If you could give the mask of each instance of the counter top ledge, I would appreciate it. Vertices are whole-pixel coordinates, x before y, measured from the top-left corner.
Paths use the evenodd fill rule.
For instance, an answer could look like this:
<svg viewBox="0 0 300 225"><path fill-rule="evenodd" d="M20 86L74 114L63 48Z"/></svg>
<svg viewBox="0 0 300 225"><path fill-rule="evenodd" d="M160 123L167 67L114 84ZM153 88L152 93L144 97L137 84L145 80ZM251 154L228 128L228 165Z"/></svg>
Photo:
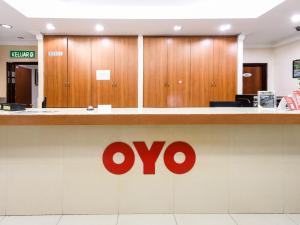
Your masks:
<svg viewBox="0 0 300 225"><path fill-rule="evenodd" d="M182 125L205 124L300 124L300 111L294 111L292 112L276 110L252 108L173 108L159 109L147 108L139 109L135 108L127 109L113 109L108 112L101 112L97 110L92 111L88 111L85 109L70 109L57 108L53 109L27 109L26 111L14 112L0 111L0 125L5 126L9 125L16 126L28 125L26 126L51 125Z"/></svg>

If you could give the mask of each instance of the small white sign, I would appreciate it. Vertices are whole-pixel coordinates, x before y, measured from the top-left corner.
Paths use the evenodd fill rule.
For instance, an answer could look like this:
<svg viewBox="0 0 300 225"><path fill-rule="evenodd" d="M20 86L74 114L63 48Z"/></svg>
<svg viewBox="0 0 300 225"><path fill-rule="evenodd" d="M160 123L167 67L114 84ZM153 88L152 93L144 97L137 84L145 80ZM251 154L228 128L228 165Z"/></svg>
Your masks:
<svg viewBox="0 0 300 225"><path fill-rule="evenodd" d="M48 56L52 57L56 57L63 56L63 52L61 51L49 51L48 54Z"/></svg>
<svg viewBox="0 0 300 225"><path fill-rule="evenodd" d="M112 105L98 105L98 111L102 113L111 113L112 107Z"/></svg>
<svg viewBox="0 0 300 225"><path fill-rule="evenodd" d="M110 80L110 70L96 70L96 80Z"/></svg>

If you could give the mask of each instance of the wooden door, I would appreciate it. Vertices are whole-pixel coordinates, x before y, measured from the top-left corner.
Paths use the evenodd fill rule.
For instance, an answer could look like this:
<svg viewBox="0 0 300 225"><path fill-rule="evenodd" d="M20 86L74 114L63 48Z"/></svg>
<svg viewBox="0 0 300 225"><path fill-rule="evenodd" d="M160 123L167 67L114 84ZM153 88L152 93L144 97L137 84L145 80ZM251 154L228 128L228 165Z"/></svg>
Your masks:
<svg viewBox="0 0 300 225"><path fill-rule="evenodd" d="M52 107L67 107L67 59L67 38L60 36L45 36L44 39L44 95L47 100L47 107L51 108Z"/></svg>
<svg viewBox="0 0 300 225"><path fill-rule="evenodd" d="M115 37L115 54L114 58L115 60L115 67L113 80L114 92L114 96L113 107L137 107L137 80L138 66L137 43L137 37Z"/></svg>
<svg viewBox="0 0 300 225"><path fill-rule="evenodd" d="M267 90L267 77L266 70L267 72L266 66L268 65L264 64L244 64L243 71L244 74L243 79L243 94L257 94L258 91Z"/></svg>
<svg viewBox="0 0 300 225"><path fill-rule="evenodd" d="M167 39L162 37L145 37L144 40L144 107L167 107L167 92L168 88L167 73L167 58L168 54L167 49Z"/></svg>
<svg viewBox="0 0 300 225"><path fill-rule="evenodd" d="M168 74L167 72L168 80L168 84L169 86L167 96L167 107L185 107L189 106L190 86L190 75L191 70L190 63L190 56L191 52L190 45L190 38L186 38L182 37L178 38L176 37L174 38L168 38L167 42L168 44L168 53L167 64Z"/></svg>
<svg viewBox="0 0 300 225"><path fill-rule="evenodd" d="M68 107L75 108L88 107L91 103L91 42L91 38L87 37L69 37L68 40Z"/></svg>
<svg viewBox="0 0 300 225"><path fill-rule="evenodd" d="M31 107L32 101L32 76L31 69L26 68L19 66L17 66L15 72L15 83L15 102L17 103L24 104L28 107Z"/></svg>
<svg viewBox="0 0 300 225"><path fill-rule="evenodd" d="M114 63L115 65L114 56L114 38L108 37L96 37L92 39L92 103L94 107L101 104L107 104L112 105L114 100L114 90L115 90L113 82L114 76ZM96 80L96 74L97 70L110 70L110 80Z"/></svg>
<svg viewBox="0 0 300 225"><path fill-rule="evenodd" d="M213 62L213 55L214 51L213 44L213 38L203 37L195 37L191 39L191 91L190 102L189 106L194 107L208 107L210 99L213 77L213 71L214 67Z"/></svg>
<svg viewBox="0 0 300 225"><path fill-rule="evenodd" d="M212 84L213 88L213 92L211 97L211 101L235 101L237 76L237 37L215 37L214 40L214 55L213 59L214 63L214 80Z"/></svg>

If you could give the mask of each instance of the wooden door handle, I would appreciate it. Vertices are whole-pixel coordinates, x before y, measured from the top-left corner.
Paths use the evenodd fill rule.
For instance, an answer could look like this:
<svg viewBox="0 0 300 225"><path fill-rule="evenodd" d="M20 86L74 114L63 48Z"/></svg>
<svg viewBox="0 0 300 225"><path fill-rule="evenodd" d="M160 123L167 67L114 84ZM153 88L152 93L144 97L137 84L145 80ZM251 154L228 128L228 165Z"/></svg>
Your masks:
<svg viewBox="0 0 300 225"><path fill-rule="evenodd" d="M170 86L169 83L165 83L164 85L165 87L169 87Z"/></svg>

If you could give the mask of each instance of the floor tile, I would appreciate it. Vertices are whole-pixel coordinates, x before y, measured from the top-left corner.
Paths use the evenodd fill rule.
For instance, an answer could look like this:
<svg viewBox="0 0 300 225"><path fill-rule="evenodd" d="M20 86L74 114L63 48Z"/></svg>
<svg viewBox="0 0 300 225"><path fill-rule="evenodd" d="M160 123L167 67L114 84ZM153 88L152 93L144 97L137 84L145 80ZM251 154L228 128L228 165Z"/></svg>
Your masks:
<svg viewBox="0 0 300 225"><path fill-rule="evenodd" d="M7 216L2 220L0 224L3 225L57 225L58 221L60 220L61 216Z"/></svg>
<svg viewBox="0 0 300 225"><path fill-rule="evenodd" d="M175 215L176 217L177 225L236 225L230 216L231 215L225 214L177 214Z"/></svg>
<svg viewBox="0 0 300 225"><path fill-rule="evenodd" d="M295 224L300 225L300 214L289 214L287 215Z"/></svg>
<svg viewBox="0 0 300 225"><path fill-rule="evenodd" d="M1 223L1 222L4 218L4 216L0 216L0 225Z"/></svg>
<svg viewBox="0 0 300 225"><path fill-rule="evenodd" d="M175 219L173 215L167 214L142 214L138 214L134 215L132 214L130 215L120 215L118 221L118 225L176 225Z"/></svg>
<svg viewBox="0 0 300 225"><path fill-rule="evenodd" d="M64 217L63 215L58 225L116 225L117 223L117 215L65 215Z"/></svg>
<svg viewBox="0 0 300 225"><path fill-rule="evenodd" d="M287 215L281 214L233 214L232 216L238 225L296 225L292 221Z"/></svg>

